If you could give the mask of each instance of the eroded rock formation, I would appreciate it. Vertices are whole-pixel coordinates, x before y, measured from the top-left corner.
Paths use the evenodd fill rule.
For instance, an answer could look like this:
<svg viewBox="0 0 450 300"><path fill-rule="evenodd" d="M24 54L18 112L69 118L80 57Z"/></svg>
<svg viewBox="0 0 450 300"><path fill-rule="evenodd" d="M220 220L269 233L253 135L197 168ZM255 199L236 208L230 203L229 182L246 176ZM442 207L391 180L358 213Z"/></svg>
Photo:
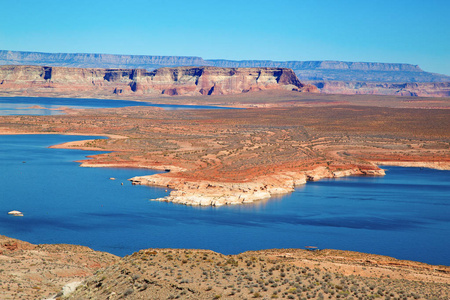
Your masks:
<svg viewBox="0 0 450 300"><path fill-rule="evenodd" d="M162 68L149 72L143 69L120 69L76 68L33 66L0 66L0 90L15 91L21 90L29 92L36 92L47 90L54 92L89 91L93 93L114 94L178 95L220 95L233 94L271 89L279 89L314 92L318 89L311 85L303 85L291 69L279 68L228 68L206 67L188 67Z"/></svg>

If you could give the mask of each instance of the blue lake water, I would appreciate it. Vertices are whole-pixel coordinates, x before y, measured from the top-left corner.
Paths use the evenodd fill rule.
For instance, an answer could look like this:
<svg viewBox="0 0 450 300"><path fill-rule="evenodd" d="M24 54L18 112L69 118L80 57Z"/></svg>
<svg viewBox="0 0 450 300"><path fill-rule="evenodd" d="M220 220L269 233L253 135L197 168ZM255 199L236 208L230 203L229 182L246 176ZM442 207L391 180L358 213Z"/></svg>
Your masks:
<svg viewBox="0 0 450 300"><path fill-rule="evenodd" d="M91 99L69 98L57 98L35 97L0 97L0 115L59 115L64 113L59 109L64 108L114 108L130 106L147 106L160 107L168 110L191 109L233 109L233 108L210 106L177 105L158 104L154 104L146 102L142 102L123 100Z"/></svg>
<svg viewBox="0 0 450 300"><path fill-rule="evenodd" d="M436 264L450 265L450 172L416 168L387 167L386 177L349 177L308 183L291 194L281 197L246 205L215 207L192 207L148 200L169 194L164 189L141 186L133 186L126 180L137 175L152 175L152 171L140 169L82 168L74 161L99 152L46 148L51 145L73 140L86 139L86 136L36 135L0 136L0 234L35 243L64 243L79 244L120 255L126 255L143 248L196 248L209 249L226 254L233 254L245 251L272 248L301 248L310 245L327 248L359 251ZM21 210L25 217L13 217L6 214L11 210Z"/></svg>

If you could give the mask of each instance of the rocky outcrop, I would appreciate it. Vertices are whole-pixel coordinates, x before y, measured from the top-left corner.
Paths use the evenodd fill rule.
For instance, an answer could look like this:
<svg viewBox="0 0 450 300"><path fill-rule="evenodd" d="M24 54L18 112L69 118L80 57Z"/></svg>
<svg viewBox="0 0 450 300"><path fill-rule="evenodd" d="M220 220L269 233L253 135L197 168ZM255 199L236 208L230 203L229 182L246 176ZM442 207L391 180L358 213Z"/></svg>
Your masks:
<svg viewBox="0 0 450 300"><path fill-rule="evenodd" d="M386 95L403 96L426 97L450 97L450 82L427 82L405 83L370 82L346 81L310 81L309 83L317 87L322 93L333 94L363 94Z"/></svg>
<svg viewBox="0 0 450 300"><path fill-rule="evenodd" d="M149 72L143 69L118 69L76 68L29 66L0 66L0 90L24 90L29 91L50 90L54 92L81 91L101 92L112 94L147 94L182 95L218 95L233 94L270 89L279 89L314 92L318 89L311 85L304 86L298 79L292 70L281 68L228 68L206 67L188 67L162 68Z"/></svg>
<svg viewBox="0 0 450 300"><path fill-rule="evenodd" d="M383 169L376 168L372 168L367 167L357 167L345 170L333 171L325 167L319 167L309 171L289 172L285 172L257 178L250 182L222 182L200 181L190 181L183 178L182 174L160 174L136 177L129 179L135 185L145 185L165 187L175 190L166 197L153 200L160 201L171 202L180 204L198 206L215 206L241 204L249 203L269 198L276 195L286 194L294 191L295 186L304 184L308 181L314 181L326 178L340 177L354 175L358 175L381 176L385 174Z"/></svg>

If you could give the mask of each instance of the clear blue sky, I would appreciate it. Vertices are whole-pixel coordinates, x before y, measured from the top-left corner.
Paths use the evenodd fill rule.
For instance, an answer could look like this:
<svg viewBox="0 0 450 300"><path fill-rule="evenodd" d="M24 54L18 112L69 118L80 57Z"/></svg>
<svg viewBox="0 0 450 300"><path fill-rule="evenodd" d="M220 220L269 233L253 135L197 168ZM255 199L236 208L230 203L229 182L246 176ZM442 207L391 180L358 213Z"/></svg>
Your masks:
<svg viewBox="0 0 450 300"><path fill-rule="evenodd" d="M283 60L329 60L387 62L418 64L423 70L450 75L450 0L356 0L302 0L254 1L250 0L204 1L189 0L183 1L111 1L91 0L86 1L72 0L0 0L0 50L10 50L54 52L197 56L207 59L219 58L237 60L254 59Z"/></svg>

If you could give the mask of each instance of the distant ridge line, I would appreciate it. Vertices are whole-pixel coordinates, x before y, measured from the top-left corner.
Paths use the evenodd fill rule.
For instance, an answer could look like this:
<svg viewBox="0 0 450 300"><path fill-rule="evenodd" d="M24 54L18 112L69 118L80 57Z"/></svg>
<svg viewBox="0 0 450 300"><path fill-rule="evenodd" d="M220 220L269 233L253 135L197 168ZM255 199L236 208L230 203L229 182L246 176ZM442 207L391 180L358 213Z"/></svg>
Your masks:
<svg viewBox="0 0 450 300"><path fill-rule="evenodd" d="M398 63L355 62L337 61L282 61L260 60L245 60L241 61L225 60L207 60L208 62L212 62L215 66L226 67L260 67L264 66L271 67L282 67L296 69L303 69L307 70L320 69L349 70L394 71L424 72L418 65Z"/></svg>
<svg viewBox="0 0 450 300"><path fill-rule="evenodd" d="M148 63L155 64L164 64L177 66L194 64L199 65L223 67L280 67L310 69L343 69L366 70L395 71L414 71L419 72L424 71L417 65L398 63L360 62L334 61L329 60L323 61L283 61L261 60L237 60L215 59L206 60L197 56L172 56L150 55L130 55L112 54L90 53L54 53L40 52L18 51L0 50L0 60L4 60L31 61L37 58L58 61L67 59L81 62L112 63L124 64L137 63L144 64Z"/></svg>

